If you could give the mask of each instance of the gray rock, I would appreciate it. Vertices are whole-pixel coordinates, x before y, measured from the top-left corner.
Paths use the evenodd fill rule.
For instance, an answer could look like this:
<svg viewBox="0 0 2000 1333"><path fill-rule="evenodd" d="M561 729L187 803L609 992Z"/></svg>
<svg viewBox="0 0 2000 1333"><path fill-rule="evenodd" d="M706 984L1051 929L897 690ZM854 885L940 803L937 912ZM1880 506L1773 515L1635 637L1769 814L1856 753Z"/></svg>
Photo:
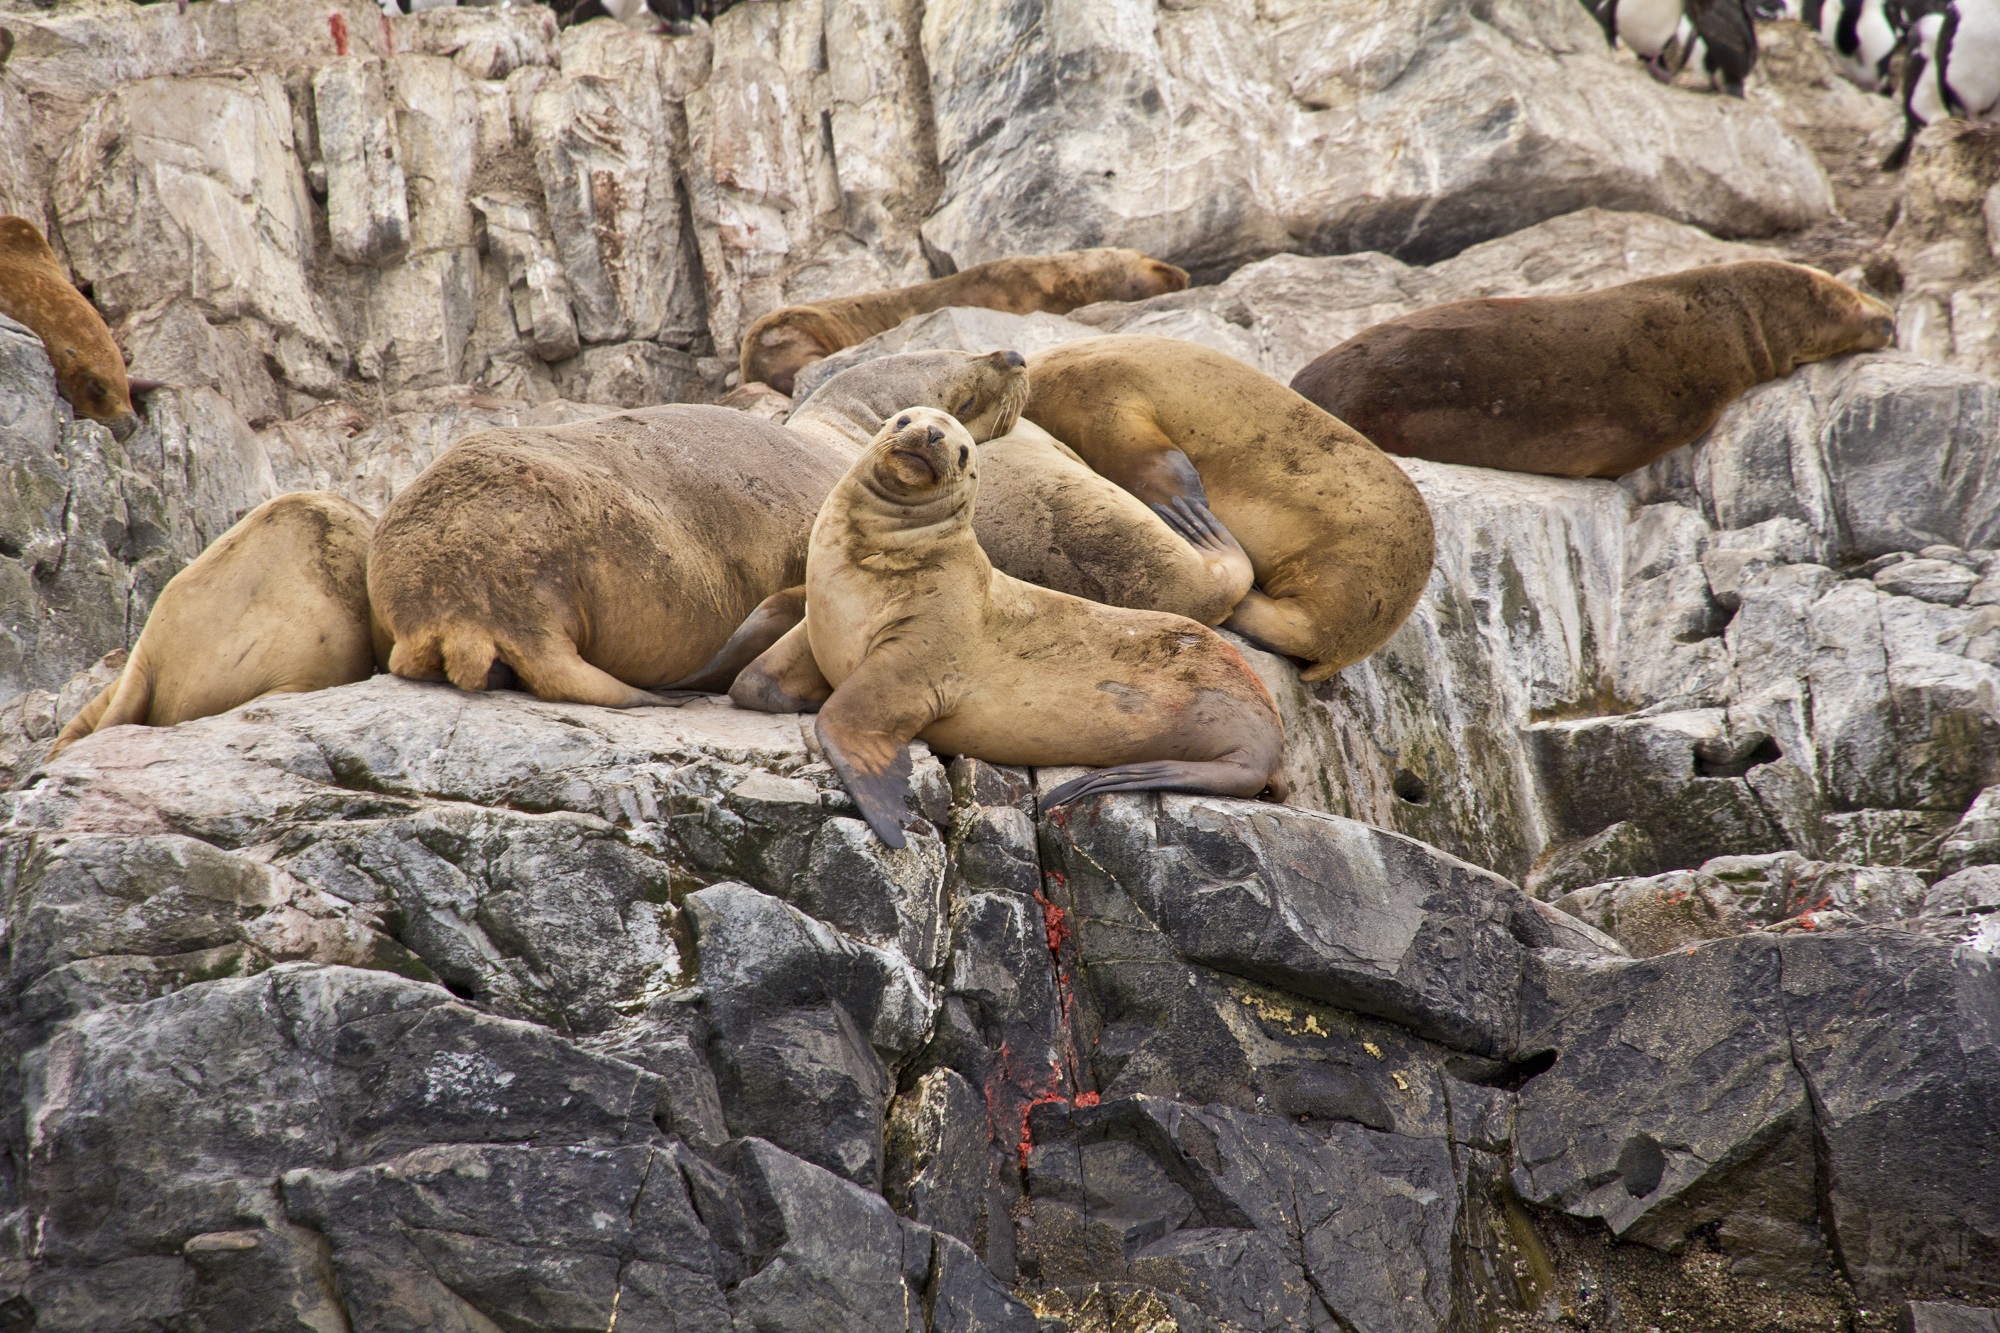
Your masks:
<svg viewBox="0 0 2000 1333"><path fill-rule="evenodd" d="M1965 600L1979 580L1977 572L1953 561L1920 558L1897 563L1878 572L1873 579L1877 587L1894 595L1913 597L1923 601L1955 606Z"/></svg>
<svg viewBox="0 0 2000 1333"><path fill-rule="evenodd" d="M1382 250L1427 262L1571 209L1582 199L1614 200L1740 235L1797 225L1828 210L1829 192L1809 154L1765 114L1711 100L1661 98L1605 52L1600 36L1568 9L1438 3L1416 16L1314 14L1282 18L1231 12L1171 11L1163 22L1044 26L1035 8L992 2L926 8L923 33L945 195L923 228L926 241L960 267L1017 248L1043 252L1091 244L1134 245L1197 270L1218 273L1279 250ZM1637 119L1659 127L1655 135L1609 138L1604 127ZM1480 132L1499 115L1509 124L1504 136ZM1752 179L1765 188L1754 198L1741 184Z"/></svg>
<svg viewBox="0 0 2000 1333"><path fill-rule="evenodd" d="M1510 883L1407 839L1335 817L1211 798L1170 796L1152 800L1108 797L1045 825L1045 856L1072 882L1098 876L1122 888L1189 961L1361 1012L1393 1019L1446 1044L1489 1054L1512 1052L1515 1036L1515 997L1524 950L1510 928L1529 902Z"/></svg>
<svg viewBox="0 0 2000 1333"><path fill-rule="evenodd" d="M1791 1060L1777 941L1752 936L1629 963L1605 962L1584 969L1552 963L1537 967L1528 986L1523 1048L1554 1051L1554 1066L1528 1082L1518 1096L1513 1181L1522 1198L1584 1217L1601 1217L1616 1233L1666 1249L1698 1227L1717 1224L1724 1251L1794 1277L1811 1267L1824 1245L1816 1220L1811 1111L1807 1086Z"/></svg>
<svg viewBox="0 0 2000 1333"><path fill-rule="evenodd" d="M1941 1301L1911 1301L1904 1303L1898 1317L1898 1333L1993 1333L2000 1328L2000 1314L1991 1309L1983 1309Z"/></svg>

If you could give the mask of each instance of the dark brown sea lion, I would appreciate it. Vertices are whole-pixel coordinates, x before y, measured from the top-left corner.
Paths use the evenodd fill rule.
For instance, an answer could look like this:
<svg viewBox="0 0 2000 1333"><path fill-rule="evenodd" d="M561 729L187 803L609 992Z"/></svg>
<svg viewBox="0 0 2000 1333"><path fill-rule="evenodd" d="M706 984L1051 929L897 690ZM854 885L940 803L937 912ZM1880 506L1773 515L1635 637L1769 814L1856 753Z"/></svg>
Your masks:
<svg viewBox="0 0 2000 1333"><path fill-rule="evenodd" d="M900 821L912 767L907 742L918 737L942 753L1023 765L1089 765L1100 769L1049 794L1051 806L1103 791L1186 790L1248 797L1270 789L1283 800L1283 728L1269 693L1237 652L1215 633L1183 617L1102 605L1019 581L994 569L973 533L973 512L980 458L969 433L943 412L914 408L896 414L829 496L814 525L808 558L806 619L743 672L737 699L761 702L784 693L759 684L783 681L808 655L834 689L815 721L820 745L877 834L891 847L905 844Z"/></svg>
<svg viewBox="0 0 2000 1333"><path fill-rule="evenodd" d="M265 694L315 691L368 678L388 648L372 640L366 588L366 564L373 522L364 510L339 496L314 491L285 494L256 507L162 588L120 677L100 693L61 731L50 752L51 758L85 735L120 724L166 726L227 711Z"/></svg>
<svg viewBox="0 0 2000 1333"><path fill-rule="evenodd" d="M1709 266L1574 295L1485 299L1440 305L1370 327L1309 363L1291 386L1392 454L1574 478L1622 476L1703 435L1737 396L1806 362L1892 345L1896 331L1889 306L1814 269L1785 262L1758 260Z"/></svg>
<svg viewBox="0 0 2000 1333"><path fill-rule="evenodd" d="M1247 551L1258 583L1222 624L1261 645L1302 660L1307 681L1322 679L1379 648L1408 617L1428 580L1434 554L1433 522L1422 496L1398 466L1348 426L1249 366L1198 344L1155 337L1113 336L1065 343L1031 357L1028 417L1070 446L1091 467L1154 505L1204 501Z"/></svg>
<svg viewBox="0 0 2000 1333"><path fill-rule="evenodd" d="M741 344L740 371L742 383L761 381L781 392L791 394L797 373L814 362L892 328L917 315L950 306L978 306L1019 314L1041 311L1060 314L1100 300L1137 300L1186 288L1186 271L1128 249L1102 248L1039 256L1020 256L976 265L951 276L913 286L782 308L759 318L746 333Z"/></svg>
<svg viewBox="0 0 2000 1333"><path fill-rule="evenodd" d="M78 416L106 424L120 441L128 438L137 426L124 360L104 321L87 299L69 282L42 233L25 218L0 216L0 313L32 329L43 342L55 370L60 391Z"/></svg>

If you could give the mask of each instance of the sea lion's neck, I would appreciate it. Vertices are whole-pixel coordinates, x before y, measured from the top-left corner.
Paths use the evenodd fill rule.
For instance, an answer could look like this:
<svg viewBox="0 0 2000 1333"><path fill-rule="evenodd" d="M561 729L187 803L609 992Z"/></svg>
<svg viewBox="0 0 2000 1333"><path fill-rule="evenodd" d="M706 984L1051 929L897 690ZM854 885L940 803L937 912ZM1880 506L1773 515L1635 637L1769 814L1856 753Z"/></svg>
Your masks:
<svg viewBox="0 0 2000 1333"><path fill-rule="evenodd" d="M786 424L818 441L837 448L850 458L857 457L881 428L888 412L912 404L898 404L888 407L879 407L847 391L828 392L822 389L815 393L788 418Z"/></svg>
<svg viewBox="0 0 2000 1333"><path fill-rule="evenodd" d="M836 545L850 564L889 571L936 563L947 558L985 558L972 531L972 492L952 490L913 504L878 492L865 477L850 476L825 506L814 536L815 543Z"/></svg>

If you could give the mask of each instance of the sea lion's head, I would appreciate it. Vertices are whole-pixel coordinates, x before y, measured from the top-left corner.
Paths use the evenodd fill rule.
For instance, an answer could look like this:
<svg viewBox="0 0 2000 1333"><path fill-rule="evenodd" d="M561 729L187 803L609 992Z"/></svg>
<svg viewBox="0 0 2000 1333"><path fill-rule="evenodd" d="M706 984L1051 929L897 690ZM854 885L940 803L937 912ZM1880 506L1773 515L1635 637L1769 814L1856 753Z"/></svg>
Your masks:
<svg viewBox="0 0 2000 1333"><path fill-rule="evenodd" d="M24 217L0 216L0 255L12 264L42 269L49 281L28 284L10 297L23 318L42 339L56 374L59 390L78 416L105 424L121 442L138 427L122 355L98 311L68 281L43 233Z"/></svg>
<svg viewBox="0 0 2000 1333"><path fill-rule="evenodd" d="M949 350L935 350L883 356L857 364L832 376L794 407L794 418L815 409L838 411L850 418L867 416L880 421L913 406L941 409L957 419L977 444L1010 431L1027 403L1029 389L1025 358L1018 352L1003 351L981 354Z"/></svg>
<svg viewBox="0 0 2000 1333"><path fill-rule="evenodd" d="M1859 290L1819 270L1796 264L1771 264L1788 271L1790 294L1797 303L1791 312L1796 318L1783 321L1796 342L1792 360L1796 364L1819 360L1851 352L1875 350L1893 346L1897 332L1892 308L1878 297Z"/></svg>
<svg viewBox="0 0 2000 1333"><path fill-rule="evenodd" d="M73 346L63 345L49 348L61 393L77 415L106 425L116 439L122 442L132 435L139 423L131 401L129 384L114 344L108 361L102 348L92 356Z"/></svg>
<svg viewBox="0 0 2000 1333"><path fill-rule="evenodd" d="M977 485L978 454L972 436L954 416L938 409L914 407L899 411L885 423L856 467L871 491L894 505L928 508L940 501L968 503Z"/></svg>
<svg viewBox="0 0 2000 1333"><path fill-rule="evenodd" d="M1189 275L1184 269L1130 249L1108 249L1089 253L1103 257L1102 262L1108 267L1109 291L1102 299L1137 301L1184 290L1189 285Z"/></svg>

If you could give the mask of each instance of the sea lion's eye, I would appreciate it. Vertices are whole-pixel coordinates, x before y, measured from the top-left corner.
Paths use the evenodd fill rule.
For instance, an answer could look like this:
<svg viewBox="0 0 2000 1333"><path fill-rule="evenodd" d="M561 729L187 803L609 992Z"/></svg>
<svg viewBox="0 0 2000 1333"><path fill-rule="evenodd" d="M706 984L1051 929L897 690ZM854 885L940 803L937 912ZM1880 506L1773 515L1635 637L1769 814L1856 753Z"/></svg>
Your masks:
<svg viewBox="0 0 2000 1333"><path fill-rule="evenodd" d="M910 423L910 419L908 414L898 418L895 425L898 430L904 429L908 427Z"/></svg>
<svg viewBox="0 0 2000 1333"><path fill-rule="evenodd" d="M959 452L959 464L962 468L967 464L969 456L969 449L965 446L961 445Z"/></svg>
<svg viewBox="0 0 2000 1333"><path fill-rule="evenodd" d="M954 411L954 415L962 420L972 412L976 404L976 396L970 396Z"/></svg>

